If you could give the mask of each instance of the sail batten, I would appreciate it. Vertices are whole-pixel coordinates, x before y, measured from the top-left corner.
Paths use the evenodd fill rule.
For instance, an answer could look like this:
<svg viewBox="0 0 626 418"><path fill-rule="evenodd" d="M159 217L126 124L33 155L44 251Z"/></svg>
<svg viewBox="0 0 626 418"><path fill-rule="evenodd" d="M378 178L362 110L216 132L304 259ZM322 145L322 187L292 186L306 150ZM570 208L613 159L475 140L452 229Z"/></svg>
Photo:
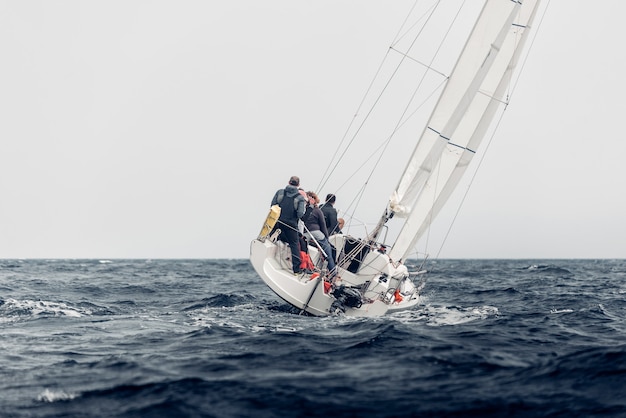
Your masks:
<svg viewBox="0 0 626 418"><path fill-rule="evenodd" d="M522 3L508 0L489 0L485 4L468 40L432 113L426 128L422 134L398 186L391 196L389 207L393 212L406 220L389 255L396 260L405 258L432 221L459 182L487 131L499 106L507 103L502 100L523 46L527 30L538 7L539 0L526 0Z"/></svg>

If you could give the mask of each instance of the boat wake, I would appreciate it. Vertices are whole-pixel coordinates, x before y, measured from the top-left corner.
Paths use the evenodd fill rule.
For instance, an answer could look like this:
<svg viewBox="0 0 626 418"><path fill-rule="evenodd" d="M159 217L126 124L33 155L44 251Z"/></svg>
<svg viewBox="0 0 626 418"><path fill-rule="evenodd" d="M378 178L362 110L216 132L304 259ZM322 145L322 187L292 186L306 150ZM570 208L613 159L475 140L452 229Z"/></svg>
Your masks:
<svg viewBox="0 0 626 418"><path fill-rule="evenodd" d="M403 323L409 323L422 322L428 326L440 327L441 326L453 326L486 319L498 316L499 312L498 308L493 306L450 307L427 305L421 309L397 313L392 316L393 319Z"/></svg>

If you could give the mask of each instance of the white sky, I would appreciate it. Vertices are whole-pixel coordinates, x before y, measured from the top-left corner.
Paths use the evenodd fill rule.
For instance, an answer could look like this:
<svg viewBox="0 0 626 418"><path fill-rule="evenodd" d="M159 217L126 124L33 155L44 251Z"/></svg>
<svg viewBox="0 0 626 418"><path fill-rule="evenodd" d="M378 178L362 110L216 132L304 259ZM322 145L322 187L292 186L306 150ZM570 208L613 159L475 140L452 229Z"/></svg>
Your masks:
<svg viewBox="0 0 626 418"><path fill-rule="evenodd" d="M294 174L300 175L304 188L315 188L372 75L413 2L372 0L164 1L0 1L0 144L0 258L245 258L267 212L272 195ZM597 2L552 0L515 96L440 257L470 258L626 258L626 195L624 191L626 143L621 127L626 93L626 62L622 31L626 2L614 0ZM382 210L386 202L371 202Z"/></svg>

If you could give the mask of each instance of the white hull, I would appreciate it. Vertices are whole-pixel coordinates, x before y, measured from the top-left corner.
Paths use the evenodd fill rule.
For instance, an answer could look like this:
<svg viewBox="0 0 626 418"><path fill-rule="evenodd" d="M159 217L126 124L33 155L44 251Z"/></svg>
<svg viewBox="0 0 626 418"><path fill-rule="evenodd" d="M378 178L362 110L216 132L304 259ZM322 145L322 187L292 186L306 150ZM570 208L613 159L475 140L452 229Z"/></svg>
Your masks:
<svg viewBox="0 0 626 418"><path fill-rule="evenodd" d="M363 260L359 264L358 271L354 267L338 268L338 280L324 284L324 278L318 274L304 274L294 275L291 268L291 253L288 246L279 241L273 242L269 238L252 240L250 262L266 284L280 297L293 306L316 316L325 316L342 312L347 316L368 317L376 317L393 312L412 308L419 303L419 295L409 278L404 265L400 264L396 266L391 262L388 256L377 251L368 251ZM338 234L330 238L337 249L343 248L346 237ZM309 246L309 253L315 265L320 268L319 256L316 248ZM352 295L358 294L360 300L356 304L353 299L347 303L340 292L345 291ZM400 294L401 302L394 294L401 281L404 294ZM344 287L336 291L342 284Z"/></svg>

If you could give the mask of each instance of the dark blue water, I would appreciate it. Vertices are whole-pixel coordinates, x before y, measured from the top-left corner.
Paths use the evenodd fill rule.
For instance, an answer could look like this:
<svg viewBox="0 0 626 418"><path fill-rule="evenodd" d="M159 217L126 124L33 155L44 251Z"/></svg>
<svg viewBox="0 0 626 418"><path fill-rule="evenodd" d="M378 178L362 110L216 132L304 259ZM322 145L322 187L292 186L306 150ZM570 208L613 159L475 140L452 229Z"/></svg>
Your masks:
<svg viewBox="0 0 626 418"><path fill-rule="evenodd" d="M247 260L0 260L0 416L5 417L504 417L626 417L626 260L445 260L431 264L422 306L412 311L374 319L301 316L275 296L256 275Z"/></svg>

